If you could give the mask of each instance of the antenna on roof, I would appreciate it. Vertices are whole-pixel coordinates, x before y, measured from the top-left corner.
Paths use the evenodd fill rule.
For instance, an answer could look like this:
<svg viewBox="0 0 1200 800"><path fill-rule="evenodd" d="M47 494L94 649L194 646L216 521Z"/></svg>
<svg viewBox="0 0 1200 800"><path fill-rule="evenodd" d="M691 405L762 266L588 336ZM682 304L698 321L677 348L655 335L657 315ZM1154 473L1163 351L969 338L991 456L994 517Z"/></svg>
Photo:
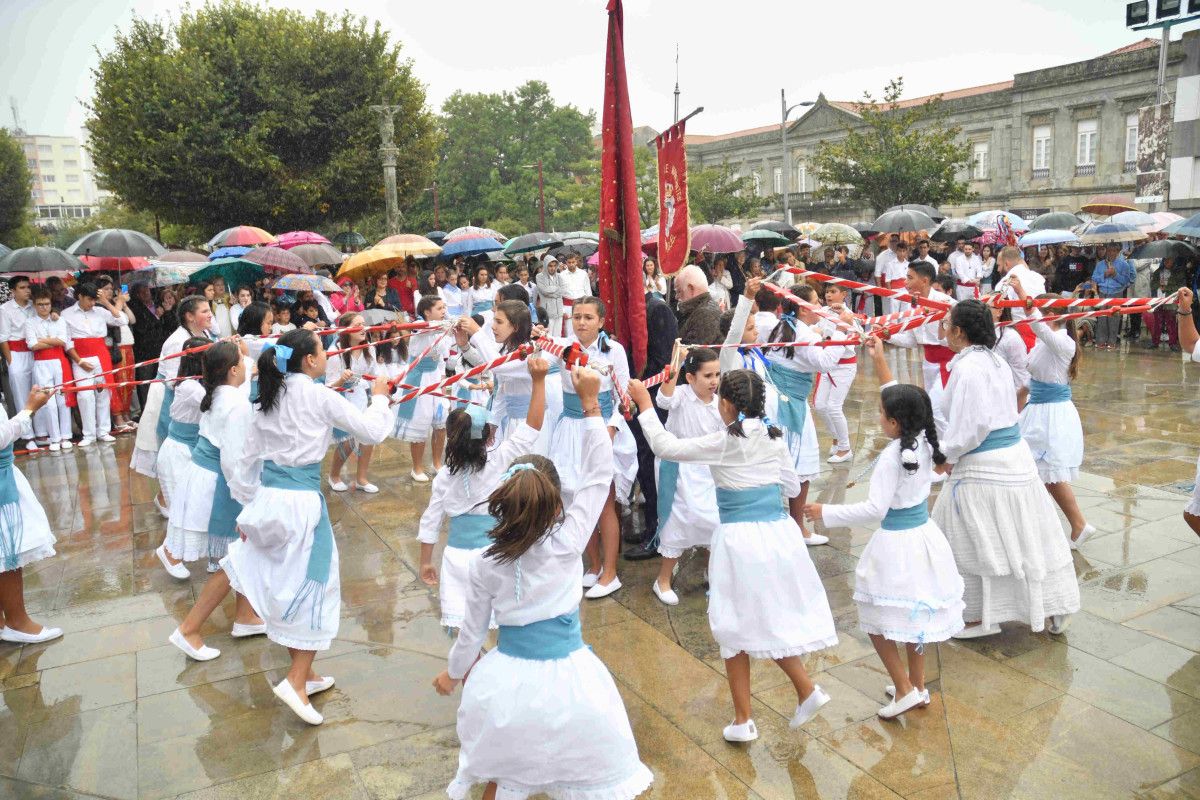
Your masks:
<svg viewBox="0 0 1200 800"><path fill-rule="evenodd" d="M679 48L678 43L676 43L675 66L676 79L674 91L674 122L678 124L679 118L679 105L680 97L679 74Z"/></svg>
<svg viewBox="0 0 1200 800"><path fill-rule="evenodd" d="M10 106L13 118L14 126L14 134L18 136L23 136L25 133L19 116L19 112L17 100L14 96L10 96Z"/></svg>

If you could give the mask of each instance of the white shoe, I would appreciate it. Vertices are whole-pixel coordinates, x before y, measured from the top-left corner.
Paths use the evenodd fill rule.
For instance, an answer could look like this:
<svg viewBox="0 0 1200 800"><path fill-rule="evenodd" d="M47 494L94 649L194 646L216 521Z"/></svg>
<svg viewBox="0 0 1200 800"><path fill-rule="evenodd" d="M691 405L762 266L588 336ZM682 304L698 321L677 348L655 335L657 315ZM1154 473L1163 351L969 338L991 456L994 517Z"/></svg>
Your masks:
<svg viewBox="0 0 1200 800"><path fill-rule="evenodd" d="M619 590L622 586L619 578L614 578L608 585L602 585L597 583L585 592L585 597L589 599L598 599L609 596Z"/></svg>
<svg viewBox="0 0 1200 800"><path fill-rule="evenodd" d="M231 634L232 638L242 638L260 635L265 635L266 631L265 623L255 624L244 624L235 622L232 627Z"/></svg>
<svg viewBox="0 0 1200 800"><path fill-rule="evenodd" d="M57 452L61 449L59 443L55 442L48 445L48 449L52 452Z"/></svg>
<svg viewBox="0 0 1200 800"><path fill-rule="evenodd" d="M808 547L813 547L823 545L828 543L830 539L826 536L817 534L813 534L803 540Z"/></svg>
<svg viewBox="0 0 1200 800"><path fill-rule="evenodd" d="M318 681L306 681L306 693L310 698L315 694L325 691L333 687L335 683L335 679L330 676L324 676Z"/></svg>
<svg viewBox="0 0 1200 800"><path fill-rule="evenodd" d="M220 650L203 645L198 649L191 646L177 628L169 637L169 642L174 645L179 649L189 658L193 660L202 662L212 660L220 656Z"/></svg>
<svg viewBox="0 0 1200 800"><path fill-rule="evenodd" d="M927 688L922 691L922 706L928 706L931 702L930 691ZM885 692L889 698L895 699L895 689L894 685L887 685L885 688Z"/></svg>
<svg viewBox="0 0 1200 800"><path fill-rule="evenodd" d="M156 548L155 553L165 570L174 578L181 580L185 580L190 578L190 572L183 562L177 563L172 563L166 555L165 543Z"/></svg>
<svg viewBox="0 0 1200 800"><path fill-rule="evenodd" d="M802 703L798 705L789 723L790 728L797 729L813 719L821 708L832 699L819 685L814 687L813 692Z"/></svg>
<svg viewBox="0 0 1200 800"><path fill-rule="evenodd" d="M429 477L423 472L419 473L415 472L410 472L410 476L412 480L418 483L425 483L429 482Z"/></svg>
<svg viewBox="0 0 1200 800"><path fill-rule="evenodd" d="M748 742L758 739L758 731L752 719L744 723L740 724L730 724L723 729L723 736L726 741L733 742Z"/></svg>
<svg viewBox="0 0 1200 800"><path fill-rule="evenodd" d="M108 433L104 433L98 437L99 441L107 443L111 443L116 441L115 437Z"/></svg>
<svg viewBox="0 0 1200 800"><path fill-rule="evenodd" d="M843 463L853 460L853 451L850 450L842 455L832 454L827 460L827 462L832 464Z"/></svg>
<svg viewBox="0 0 1200 800"><path fill-rule="evenodd" d="M329 487L335 492L346 492L349 488L347 484L341 481L334 481L331 477L328 480Z"/></svg>
<svg viewBox="0 0 1200 800"><path fill-rule="evenodd" d="M84 437L79 443L78 447L86 447L90 446L96 442L95 438L89 437Z"/></svg>
<svg viewBox="0 0 1200 800"><path fill-rule="evenodd" d="M652 583L652 588L653 592L658 599L666 605L671 606L678 605L679 601L678 595L672 589L662 590L657 580Z"/></svg>
<svg viewBox="0 0 1200 800"><path fill-rule="evenodd" d="M39 446L33 441L29 441L25 449L29 452L36 452L40 450Z"/></svg>
<svg viewBox="0 0 1200 800"><path fill-rule="evenodd" d="M1065 632L1069 626L1071 621L1071 615L1053 615L1049 618L1050 622L1048 628L1048 632L1054 635L1059 635Z"/></svg>
<svg viewBox="0 0 1200 800"><path fill-rule="evenodd" d="M153 499L154 504L156 508L160 514L164 519L169 519L169 509L165 506L159 502L157 494Z"/></svg>
<svg viewBox="0 0 1200 800"><path fill-rule="evenodd" d="M946 478L946 473L934 473L932 476L931 483L935 484L944 482Z"/></svg>
<svg viewBox="0 0 1200 800"><path fill-rule="evenodd" d="M365 493L372 494L379 492L379 488L375 485L369 482L364 484L352 483L351 488Z"/></svg>
<svg viewBox="0 0 1200 800"><path fill-rule="evenodd" d="M1069 541L1070 549L1074 550L1078 550L1090 536L1092 536L1096 531L1095 527L1089 524L1085 524L1085 526L1082 530L1077 538Z"/></svg>
<svg viewBox="0 0 1200 800"><path fill-rule="evenodd" d="M599 574L588 572L583 575L582 582L582 587L585 589L589 589L595 586L598 580Z"/></svg>
<svg viewBox="0 0 1200 800"><path fill-rule="evenodd" d="M952 638L962 640L980 638L998 634L1002 631L997 624L990 627L986 627L981 624L974 624L968 626L958 633L953 634Z"/></svg>
<svg viewBox="0 0 1200 800"><path fill-rule="evenodd" d="M877 713L880 718L887 719L892 719L924 703L925 694L914 687L909 693L902 698L897 698L887 705L879 709Z"/></svg>
<svg viewBox="0 0 1200 800"><path fill-rule="evenodd" d="M30 634L15 630L5 626L0 632L0 640L12 643L27 644L35 644L50 641L59 638L64 634L60 628L44 627L38 634Z"/></svg>
<svg viewBox="0 0 1200 800"><path fill-rule="evenodd" d="M62 450L68 450L73 449L74 445L70 439L64 439L59 443Z"/></svg>
<svg viewBox="0 0 1200 800"><path fill-rule="evenodd" d="M304 721L312 725L320 725L323 721L323 716L310 704L304 704L285 676L281 683L273 687L274 694L292 709L294 713Z"/></svg>

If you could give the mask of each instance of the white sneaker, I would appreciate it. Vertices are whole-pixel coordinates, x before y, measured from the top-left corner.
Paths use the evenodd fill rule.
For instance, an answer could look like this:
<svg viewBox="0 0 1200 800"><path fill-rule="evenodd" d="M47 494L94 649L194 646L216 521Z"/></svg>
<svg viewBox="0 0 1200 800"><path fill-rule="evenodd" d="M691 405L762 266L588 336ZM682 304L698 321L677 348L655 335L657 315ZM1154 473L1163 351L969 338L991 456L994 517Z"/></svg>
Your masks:
<svg viewBox="0 0 1200 800"><path fill-rule="evenodd" d="M154 504L161 516L165 519L169 519L169 509L161 503L160 503L157 494L153 499Z"/></svg>
<svg viewBox="0 0 1200 800"><path fill-rule="evenodd" d="M98 437L99 441L107 443L111 443L116 441L116 438L109 433L105 433Z"/></svg>
<svg viewBox="0 0 1200 800"><path fill-rule="evenodd" d="M79 443L78 447L86 447L90 446L96 442L95 438L89 437L84 437Z"/></svg>
<svg viewBox="0 0 1200 800"><path fill-rule="evenodd" d="M61 449L59 443L55 442L48 445L48 449L52 452L57 452Z"/></svg>
<svg viewBox="0 0 1200 800"><path fill-rule="evenodd" d="M926 689L922 691L922 706L928 706L931 702L930 693L927 687ZM885 688L885 692L889 698L895 699L895 689L894 685L887 685Z"/></svg>
<svg viewBox="0 0 1200 800"><path fill-rule="evenodd" d="M59 443L62 450L68 450L73 449L74 445L70 439L64 439Z"/></svg>
<svg viewBox="0 0 1200 800"><path fill-rule="evenodd" d="M363 484L353 483L351 484L351 488L365 493L372 494L379 492L379 488L375 485L369 482Z"/></svg>
<svg viewBox="0 0 1200 800"><path fill-rule="evenodd" d="M678 595L672 589L662 590L657 580L652 583L652 588L653 592L658 599L666 605L671 606L678 605L679 601Z"/></svg>
<svg viewBox="0 0 1200 800"><path fill-rule="evenodd" d="M410 472L410 476L412 480L418 483L426 483L430 480L428 476L423 472L419 473L415 472Z"/></svg>
<svg viewBox="0 0 1200 800"><path fill-rule="evenodd" d="M33 441L29 441L25 449L29 452L38 452L40 449L38 445Z"/></svg>
<svg viewBox="0 0 1200 800"><path fill-rule="evenodd" d="M292 709L295 714L310 725L320 725L323 721L323 716L310 704L305 704L285 676L280 684L273 687L274 694Z"/></svg>
<svg viewBox="0 0 1200 800"><path fill-rule="evenodd" d="M266 631L265 623L256 624L244 624L235 622L232 627L231 632L231 637L236 638L242 638L260 635L265 635Z"/></svg>
<svg viewBox="0 0 1200 800"><path fill-rule="evenodd" d="M914 687L909 693L902 698L897 698L887 705L879 709L877 713L880 718L887 719L892 719L899 716L907 711L924 704L925 694Z"/></svg>
<svg viewBox="0 0 1200 800"><path fill-rule="evenodd" d="M608 585L602 585L597 583L585 592L585 597L589 599L598 599L609 596L619 590L622 586L619 578L615 577Z"/></svg>
<svg viewBox="0 0 1200 800"><path fill-rule="evenodd" d="M801 703L797 707L789 723L790 728L797 729L813 719L821 708L832 699L818 684L812 693Z"/></svg>
<svg viewBox="0 0 1200 800"><path fill-rule="evenodd" d="M198 649L191 646L177 628L169 637L169 642L179 649L189 658L193 660L202 662L212 660L220 656L220 650L203 645Z"/></svg>
<svg viewBox="0 0 1200 800"><path fill-rule="evenodd" d="M155 549L155 553L163 567L172 577L181 580L186 580L190 578L190 571L183 562L177 563L173 563L168 559L165 547L165 542Z"/></svg>
<svg viewBox="0 0 1200 800"><path fill-rule="evenodd" d="M1096 531L1095 527L1089 524L1085 524L1085 526L1082 530L1077 538L1069 542L1070 549L1074 550L1078 550L1090 536L1092 536Z"/></svg>
<svg viewBox="0 0 1200 800"><path fill-rule="evenodd" d="M333 687L335 683L335 679L330 676L323 676L319 681L306 681L306 693L310 698L315 694L325 691Z"/></svg>
<svg viewBox="0 0 1200 800"><path fill-rule="evenodd" d="M59 638L64 634L60 628L45 627L37 634L28 634L5 626L0 632L0 640L12 643L27 644L35 644L50 641Z"/></svg>
<svg viewBox="0 0 1200 800"><path fill-rule="evenodd" d="M1071 615L1052 615L1049 619L1050 623L1048 627L1048 632L1054 635L1059 635L1065 632L1069 626L1071 621Z"/></svg>
<svg viewBox="0 0 1200 800"><path fill-rule="evenodd" d="M828 463L836 464L851 461L853 458L853 451L851 449L842 455L832 454L827 460Z"/></svg>
<svg viewBox="0 0 1200 800"><path fill-rule="evenodd" d="M723 729L723 736L726 741L733 742L748 742L758 739L758 731L752 719L744 723L740 724L730 724Z"/></svg>
<svg viewBox="0 0 1200 800"><path fill-rule="evenodd" d="M335 482L331 477L328 480L329 487L335 492L346 492L349 488L347 484L339 480Z"/></svg>
<svg viewBox="0 0 1200 800"><path fill-rule="evenodd" d="M968 626L958 633L953 634L952 638L962 640L974 639L999 634L1002 629L997 625L986 627L981 624L974 624Z"/></svg>
<svg viewBox="0 0 1200 800"><path fill-rule="evenodd" d="M589 589L595 586L598 580L599 574L588 572L583 575L582 582L582 587L585 589Z"/></svg>
<svg viewBox="0 0 1200 800"><path fill-rule="evenodd" d="M827 544L830 539L826 536L817 534L813 534L803 540L808 547L813 547Z"/></svg>

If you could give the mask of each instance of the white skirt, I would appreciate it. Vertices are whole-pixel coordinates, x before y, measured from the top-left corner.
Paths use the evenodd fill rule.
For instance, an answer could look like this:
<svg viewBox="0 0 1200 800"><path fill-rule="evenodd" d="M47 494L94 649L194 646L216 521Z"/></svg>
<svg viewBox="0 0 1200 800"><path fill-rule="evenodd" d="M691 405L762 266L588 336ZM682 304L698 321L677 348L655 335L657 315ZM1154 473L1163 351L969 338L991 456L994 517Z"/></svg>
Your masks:
<svg viewBox="0 0 1200 800"><path fill-rule="evenodd" d="M396 416L396 422L393 434L393 438L412 443L425 442L434 430L441 430L445 428L448 412L447 405L450 401L427 394L416 398L411 418L402 418L399 413L400 405L395 406L393 410ZM421 375L420 388L435 384L445 376L444 370L439 368ZM412 383L411 379L406 379L407 383Z"/></svg>
<svg viewBox="0 0 1200 800"><path fill-rule="evenodd" d="M741 522L718 525L712 540L709 567L710 592L708 614L711 629L724 659L744 652L754 658L775 659L798 655L830 647L837 643L837 635L826 595L797 524L789 517L769 522Z"/></svg>
<svg viewBox="0 0 1200 800"><path fill-rule="evenodd" d="M923 644L943 641L963 629L963 580L957 570L952 552L944 535L931 520L915 528L899 531L880 528L874 532L856 566L854 599L858 607L860 629L869 634L880 635L892 641Z"/></svg>
<svg viewBox="0 0 1200 800"><path fill-rule="evenodd" d="M282 489L263 486L238 516L237 523L246 540L235 539L229 546L228 554L221 562L234 590L244 595L266 624L266 635L272 641L283 646L302 650L319 651L328 649L338 630L340 614L339 557L335 538L333 543L329 573L321 603L321 614L314 629L310 601L306 601L291 621L285 621L283 616L305 580L316 527L321 515L320 495L312 491Z"/></svg>
<svg viewBox="0 0 1200 800"><path fill-rule="evenodd" d="M184 444L174 439L168 438L162 444L159 450L156 462L156 472L160 488L168 509L177 486L183 480L187 470L192 464L190 449Z"/></svg>
<svg viewBox="0 0 1200 800"><path fill-rule="evenodd" d="M163 383L152 383L149 387L146 402L141 414L135 439L135 448L131 457L130 467L138 473L152 478L157 477L157 458L160 448L156 429L164 394Z"/></svg>
<svg viewBox="0 0 1200 800"><path fill-rule="evenodd" d="M543 661L515 658L493 649L474 666L464 686L457 718L457 733L461 744L457 774L446 790L451 800L464 800L473 785L495 781L498 785L497 800L520 800L541 792L556 800L631 800L649 788L654 776L640 760L623 702L605 665L585 646L560 659Z"/></svg>
<svg viewBox="0 0 1200 800"><path fill-rule="evenodd" d="M1021 413L1019 420L1021 434L1033 455L1039 476L1043 483L1069 482L1076 480L1083 459L1084 441L1079 414L1073 402L1028 403Z"/></svg>
<svg viewBox="0 0 1200 800"><path fill-rule="evenodd" d="M694 547L709 547L714 533L719 524L719 512L716 501L715 486L710 468L706 465L688 464L679 464L679 472L674 499L669 517L663 521L662 527L658 534L658 553L667 558L678 558L688 549ZM661 460L656 460L656 479L661 488Z"/></svg>
<svg viewBox="0 0 1200 800"><path fill-rule="evenodd" d="M1009 447L962 456L940 492L932 519L946 535L964 583L964 619L989 626L1010 620L1029 624L1035 632L1043 629L1046 616L1072 614L1080 609L1079 591L1067 537L1059 523L1054 504L1038 475L1028 446L1023 440Z"/></svg>
<svg viewBox="0 0 1200 800"><path fill-rule="evenodd" d="M820 473L821 455L820 446L813 418L813 413L811 405L806 403L806 412L802 435L798 435L791 431L784 428L784 435L792 461L793 468L801 481L811 481ZM768 415L777 420L769 411Z"/></svg>
<svg viewBox="0 0 1200 800"><path fill-rule="evenodd" d="M166 550L173 556L186 562L209 557L208 530L217 480L216 474L189 461L176 485L176 490L170 504L167 531L165 542Z"/></svg>
<svg viewBox="0 0 1200 800"><path fill-rule="evenodd" d="M1192 494L1191 499L1185 509L1186 513L1196 516L1200 516L1200 458L1197 459L1197 469L1195 479L1195 483Z"/></svg>
<svg viewBox="0 0 1200 800"><path fill-rule="evenodd" d="M12 469L14 482L16 486L22 519L20 540L16 543L17 559L16 569L20 569L31 564L56 554L54 547L56 539L52 532L46 513L34 493L28 481L19 468L13 465ZM0 572L7 571L0 563Z"/></svg>
<svg viewBox="0 0 1200 800"><path fill-rule="evenodd" d="M484 552L488 547L469 549L447 546L443 550L438 586L441 612L441 626L448 628L461 628L466 611L466 598L468 583L468 571L470 562L476 554ZM489 627L493 629L498 628L493 617Z"/></svg>
<svg viewBox="0 0 1200 800"><path fill-rule="evenodd" d="M548 457L555 465L560 479L564 508L569 505L582 480L579 469L583 459L583 445L585 430L585 418L560 417L557 422ZM617 501L624 505L628 505L637 470L637 446L632 434L625 422L621 420L613 440L614 481Z"/></svg>

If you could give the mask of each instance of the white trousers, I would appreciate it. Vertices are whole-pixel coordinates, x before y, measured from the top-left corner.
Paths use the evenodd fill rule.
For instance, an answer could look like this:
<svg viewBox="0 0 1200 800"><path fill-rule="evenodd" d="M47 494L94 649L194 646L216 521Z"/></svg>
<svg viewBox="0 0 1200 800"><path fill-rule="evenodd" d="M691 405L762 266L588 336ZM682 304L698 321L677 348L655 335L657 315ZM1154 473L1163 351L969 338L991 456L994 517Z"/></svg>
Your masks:
<svg viewBox="0 0 1200 800"><path fill-rule="evenodd" d="M955 296L958 301L976 298L976 291L977 287L973 286L961 286L956 283L955 290Z"/></svg>
<svg viewBox="0 0 1200 800"><path fill-rule="evenodd" d="M930 398L936 427L939 439L945 434L947 423L942 406L943 402L944 389L941 378L941 373L939 365L923 359L922 364L924 382L926 391Z"/></svg>
<svg viewBox="0 0 1200 800"><path fill-rule="evenodd" d="M52 443L70 440L72 432L72 423L70 410L66 405L65 395L57 393L34 415L33 424L35 435L40 439L47 440ZM61 361L56 360L34 360L33 371L33 379L35 384L42 387L58 385L63 382Z"/></svg>
<svg viewBox="0 0 1200 800"><path fill-rule="evenodd" d="M111 417L110 412L111 396L109 390L81 391L76 394L84 439L93 439L109 433L111 428ZM108 380L109 376L92 377L104 369L98 357L86 357L81 362L91 364L94 368L90 373L74 363L72 367L74 376L80 387L102 384Z"/></svg>
<svg viewBox="0 0 1200 800"><path fill-rule="evenodd" d="M814 410L822 419L829 432L836 439L838 450L850 450L848 424L843 408L844 403L857 372L857 364L838 365L828 373L820 373L819 381L814 398Z"/></svg>
<svg viewBox="0 0 1200 800"><path fill-rule="evenodd" d="M33 356L31 352L11 352L11 362L8 366L8 379L11 392L14 411L18 412L24 408L33 384Z"/></svg>

